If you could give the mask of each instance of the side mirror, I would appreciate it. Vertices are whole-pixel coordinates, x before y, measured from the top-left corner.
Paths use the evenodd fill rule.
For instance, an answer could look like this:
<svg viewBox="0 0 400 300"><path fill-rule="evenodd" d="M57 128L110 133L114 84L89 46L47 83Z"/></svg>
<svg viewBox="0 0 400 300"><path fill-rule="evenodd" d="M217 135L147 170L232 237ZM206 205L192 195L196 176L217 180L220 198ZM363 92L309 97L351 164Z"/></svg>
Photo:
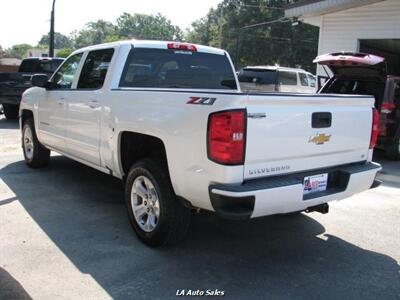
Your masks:
<svg viewBox="0 0 400 300"><path fill-rule="evenodd" d="M47 75L43 74L36 74L32 76L31 80L32 86L34 86L44 88L48 87L48 81L49 79Z"/></svg>

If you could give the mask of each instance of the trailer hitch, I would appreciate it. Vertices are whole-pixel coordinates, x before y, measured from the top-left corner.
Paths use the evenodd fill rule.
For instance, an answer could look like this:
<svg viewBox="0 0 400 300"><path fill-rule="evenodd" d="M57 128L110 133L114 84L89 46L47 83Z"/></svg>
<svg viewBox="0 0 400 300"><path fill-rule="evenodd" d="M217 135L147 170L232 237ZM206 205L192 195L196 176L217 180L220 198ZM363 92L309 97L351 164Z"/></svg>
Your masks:
<svg viewBox="0 0 400 300"><path fill-rule="evenodd" d="M322 204L310 207L308 207L305 211L306 213L315 212L313 211L318 212L324 214L328 213L329 211L329 207L328 203L324 203Z"/></svg>

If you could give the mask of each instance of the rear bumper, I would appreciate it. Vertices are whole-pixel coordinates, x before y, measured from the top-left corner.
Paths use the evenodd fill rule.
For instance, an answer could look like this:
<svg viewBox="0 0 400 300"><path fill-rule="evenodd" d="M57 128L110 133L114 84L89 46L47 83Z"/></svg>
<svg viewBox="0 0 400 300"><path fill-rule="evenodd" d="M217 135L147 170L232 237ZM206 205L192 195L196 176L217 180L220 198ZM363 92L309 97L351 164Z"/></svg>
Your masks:
<svg viewBox="0 0 400 300"><path fill-rule="evenodd" d="M321 169L282 176L269 177L245 181L244 183L235 185L215 184L209 186L210 199L213 207L217 214L224 218L239 219L244 219L277 214L281 214L305 210L310 207L331 201L343 199L355 194L366 190L374 186L377 172L381 170L381 165L374 163L367 163L363 162L330 168ZM303 181L304 177L324 173L328 173L328 185L326 191L303 196Z"/></svg>

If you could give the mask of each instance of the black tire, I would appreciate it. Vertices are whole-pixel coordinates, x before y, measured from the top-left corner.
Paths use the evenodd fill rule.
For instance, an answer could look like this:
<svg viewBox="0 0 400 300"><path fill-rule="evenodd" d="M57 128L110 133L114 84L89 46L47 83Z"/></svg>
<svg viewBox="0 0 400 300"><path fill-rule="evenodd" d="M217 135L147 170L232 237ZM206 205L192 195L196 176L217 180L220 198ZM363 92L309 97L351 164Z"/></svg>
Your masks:
<svg viewBox="0 0 400 300"><path fill-rule="evenodd" d="M125 200L128 212L129 219L136 234L142 242L151 247L156 247L175 244L184 238L188 230L190 223L191 213L190 209L186 208L177 198L172 187L167 169L164 165L162 161L147 159L143 159L132 166L126 179L125 186ZM145 177L149 179L157 194L159 206L159 215L156 226L151 232L147 232L141 228L134 216L131 198L132 187L136 179ZM138 197L138 201L144 201L144 198Z"/></svg>
<svg viewBox="0 0 400 300"><path fill-rule="evenodd" d="M400 160L400 136L395 139L394 143L391 144L386 146L385 149L385 154L388 159L393 160Z"/></svg>
<svg viewBox="0 0 400 300"><path fill-rule="evenodd" d="M46 166L48 164L50 156L50 151L41 144L38 139L36 133L33 119L28 119L24 121L22 129L22 144L23 152L26 164L30 167L34 168L38 168ZM27 138L28 132L27 133L28 128L31 132L31 151L28 151L30 147L27 147L25 142Z"/></svg>
<svg viewBox="0 0 400 300"><path fill-rule="evenodd" d="M3 109L5 117L9 120L14 120L18 119L19 107L18 105L3 104Z"/></svg>

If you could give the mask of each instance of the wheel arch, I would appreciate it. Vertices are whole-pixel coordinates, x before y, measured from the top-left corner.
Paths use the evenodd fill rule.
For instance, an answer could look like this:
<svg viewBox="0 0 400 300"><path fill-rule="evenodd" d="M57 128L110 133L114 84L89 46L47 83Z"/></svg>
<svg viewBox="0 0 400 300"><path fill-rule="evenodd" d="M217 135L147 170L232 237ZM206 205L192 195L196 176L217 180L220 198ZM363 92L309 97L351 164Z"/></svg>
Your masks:
<svg viewBox="0 0 400 300"><path fill-rule="evenodd" d="M26 120L31 118L35 122L34 114L33 111L32 111L28 109L22 109L20 113L21 126Z"/></svg>
<svg viewBox="0 0 400 300"><path fill-rule="evenodd" d="M118 140L118 160L120 172L124 180L131 166L136 162L141 159L146 158L155 158L161 160L164 164L167 169L169 176L168 161L167 154L165 144L160 138L152 135L144 134L128 130L124 130L119 133Z"/></svg>

